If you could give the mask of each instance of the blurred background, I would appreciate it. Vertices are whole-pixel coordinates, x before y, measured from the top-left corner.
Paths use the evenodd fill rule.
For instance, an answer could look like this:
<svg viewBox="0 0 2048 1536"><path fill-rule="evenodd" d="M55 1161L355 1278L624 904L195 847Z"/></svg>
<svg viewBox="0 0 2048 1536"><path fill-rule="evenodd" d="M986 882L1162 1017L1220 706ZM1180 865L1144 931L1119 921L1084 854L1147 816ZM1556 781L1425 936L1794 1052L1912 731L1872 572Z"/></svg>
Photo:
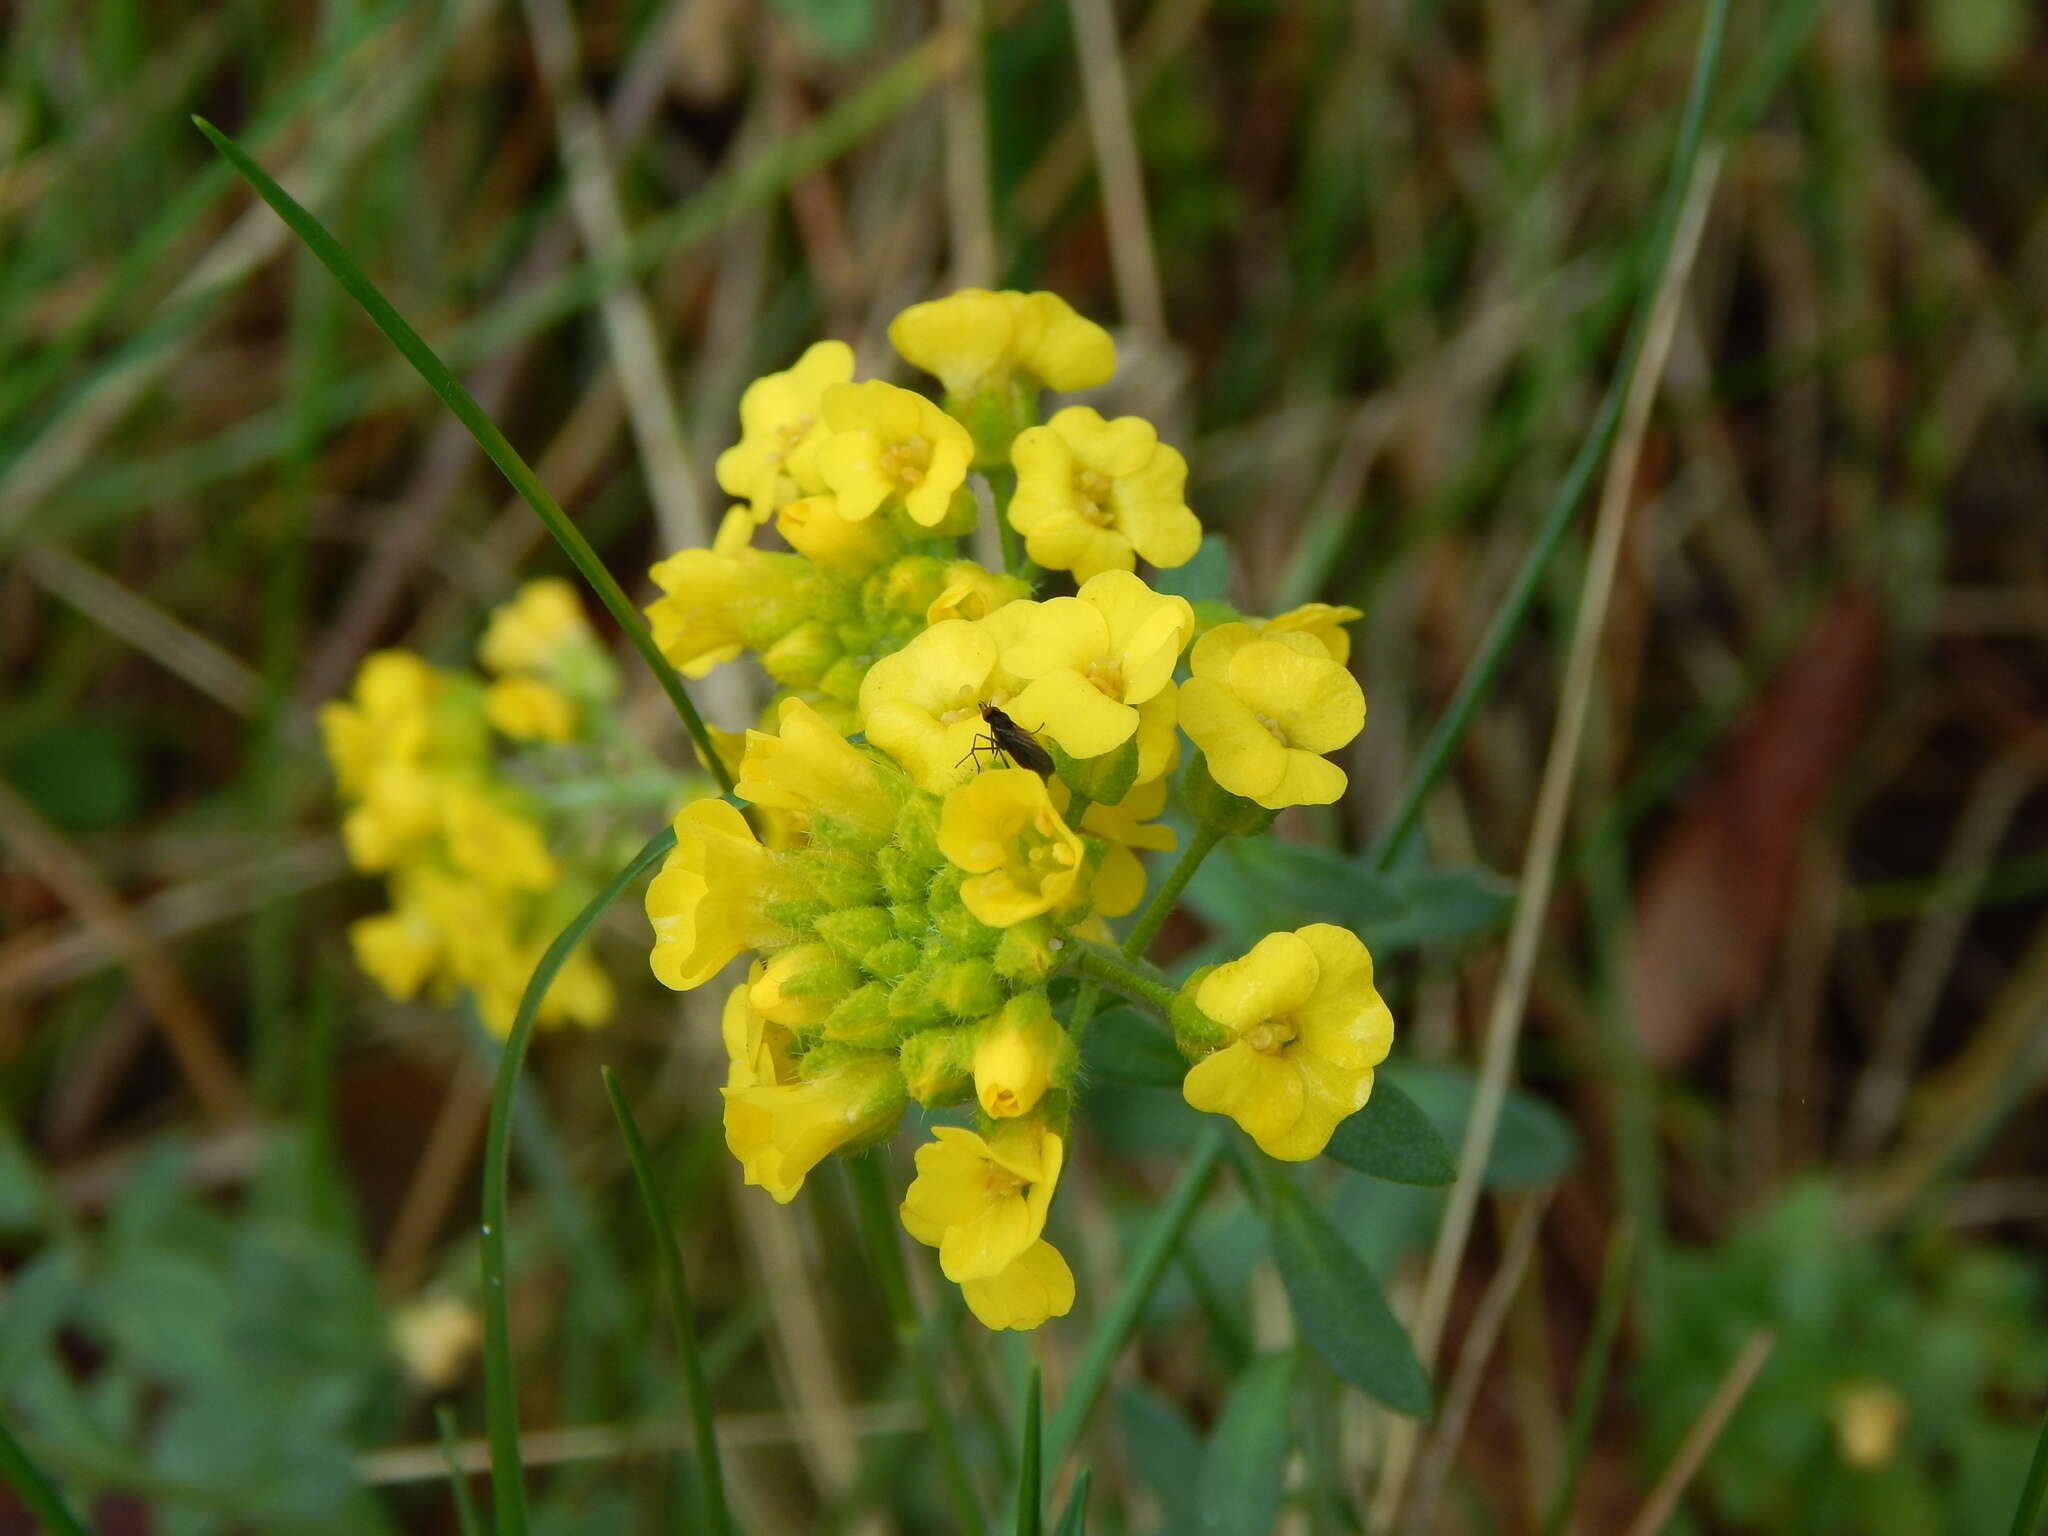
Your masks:
<svg viewBox="0 0 2048 1536"><path fill-rule="evenodd" d="M15 0L0 18L0 1411L111 1532L456 1530L431 1411L445 1401L478 1465L474 1211L491 1042L454 1012L391 1003L351 967L342 932L379 894L345 866L312 715L380 645L466 666L488 607L565 564L456 424L187 122L216 121L312 207L465 380L639 598L650 560L704 537L723 509L709 471L745 384L829 333L893 376L882 328L902 305L966 284L1052 288L1117 330L1124 367L1103 408L1148 414L1189 457L1208 584L1251 611L1348 602L1371 713L1341 812L1282 823L1289 837L1349 852L1379 829L1590 426L1633 311L1703 9L1697 0L432 0L303 4ZM1428 1433L1398 1528L1373 1506L1386 1421L1324 1372L1301 1377L1282 1530L1621 1531L1750 1340L1775 1344L1683 1496L1674 1531L2004 1532L2048 1382L2048 435L2048 24L2028 0L1736 0L1633 477L1616 482L1627 528L1517 1067L1523 1087L1453 1297L1437 1378L1457 1433ZM624 995L614 1023L537 1042L515 1168L513 1320L544 1531L687 1529L680 1389L640 1213L595 1067L621 1073L675 1203L742 1519L750 1530L951 1530L841 1180L785 1210L737 1193L719 1130L717 1029L646 978L644 919L626 902L596 940ZM1496 981L1587 564L1588 504L1422 826L1430 862L1467 872L1468 922L1374 943L1417 1095L1455 1131ZM1286 1307L1240 1195L1214 1196L1085 1438L1095 1531L1195 1531L1206 1441L1250 1352L1285 1341ZM1056 1383L1192 1132L1178 1098L1105 1080L1090 1098L1060 1235L1083 1283L1080 1311L1028 1341L960 1329L946 1390L993 1488L1030 1358ZM1402 1309L1411 1309L1442 1199L1324 1169L1317 1189ZM624 718L681 775L686 744L631 659ZM1168 952L1232 934L1241 894L1212 880ZM749 684L735 670L705 695L720 724L745 723Z"/></svg>

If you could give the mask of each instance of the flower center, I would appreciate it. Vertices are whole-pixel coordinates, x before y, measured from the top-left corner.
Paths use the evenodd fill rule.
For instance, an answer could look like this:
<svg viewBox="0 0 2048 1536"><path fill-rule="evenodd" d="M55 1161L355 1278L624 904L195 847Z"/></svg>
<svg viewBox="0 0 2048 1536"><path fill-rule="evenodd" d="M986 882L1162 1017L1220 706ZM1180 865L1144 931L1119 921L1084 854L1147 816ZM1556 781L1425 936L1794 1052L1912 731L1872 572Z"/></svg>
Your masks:
<svg viewBox="0 0 2048 1536"><path fill-rule="evenodd" d="M1271 1055L1281 1054L1285 1046L1295 1040L1299 1031L1291 1017L1282 1016L1259 1022L1242 1037L1257 1051Z"/></svg>
<svg viewBox="0 0 2048 1536"><path fill-rule="evenodd" d="M1116 521L1110 503L1112 484L1109 477L1095 469L1083 469L1074 474L1073 487L1078 504L1078 514L1086 521L1098 527L1109 527Z"/></svg>
<svg viewBox="0 0 2048 1536"><path fill-rule="evenodd" d="M1100 693L1121 703L1124 689L1120 660L1114 657L1099 657L1090 661L1083 675Z"/></svg>
<svg viewBox="0 0 2048 1536"><path fill-rule="evenodd" d="M998 1163L992 1161L987 1165L986 1190L991 1201L1007 1198L1016 1194L1024 1188L1027 1181L1014 1172Z"/></svg>
<svg viewBox="0 0 2048 1536"><path fill-rule="evenodd" d="M1268 716L1254 712L1254 717L1258 724L1268 732L1278 742L1284 747L1289 745L1287 734L1280 723Z"/></svg>
<svg viewBox="0 0 2048 1536"><path fill-rule="evenodd" d="M903 440L886 444L879 455L879 466L885 476L901 485L914 487L921 483L930 465L932 451L931 444L920 434L914 434Z"/></svg>
<svg viewBox="0 0 2048 1536"><path fill-rule="evenodd" d="M779 465L801 444L811 431L816 420L812 413L806 412L790 420L779 424L775 431L777 445L770 455L770 462Z"/></svg>

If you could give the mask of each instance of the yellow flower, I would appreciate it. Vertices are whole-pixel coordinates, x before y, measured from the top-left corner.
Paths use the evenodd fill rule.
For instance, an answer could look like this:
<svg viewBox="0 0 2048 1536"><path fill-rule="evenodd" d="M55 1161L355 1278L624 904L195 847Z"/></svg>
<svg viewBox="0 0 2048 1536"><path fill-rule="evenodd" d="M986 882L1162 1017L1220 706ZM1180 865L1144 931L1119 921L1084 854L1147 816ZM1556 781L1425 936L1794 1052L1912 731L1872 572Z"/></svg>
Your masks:
<svg viewBox="0 0 2048 1536"><path fill-rule="evenodd" d="M714 469L719 484L728 494L748 500L761 521L775 508L801 495L825 489L815 463L824 435L822 399L827 388L851 380L854 364L852 349L842 342L830 339L812 345L789 370L760 377L747 387L740 400L741 442L719 455Z"/></svg>
<svg viewBox="0 0 2048 1536"><path fill-rule="evenodd" d="M1344 626L1363 617L1362 610L1349 606L1312 602L1267 619L1256 625L1257 634L1269 638L1288 633L1303 633L1317 639L1338 664L1348 663L1351 646L1350 636Z"/></svg>
<svg viewBox="0 0 2048 1536"><path fill-rule="evenodd" d="M577 715L574 703L555 686L531 675L500 677L488 686L484 700L486 716L494 727L513 740L562 743L572 740L576 733Z"/></svg>
<svg viewBox="0 0 2048 1536"><path fill-rule="evenodd" d="M1194 613L1185 598L1155 593L1129 571L1112 570L1085 581L1075 597L1057 597L1022 611L1017 637L1005 647L1001 659L1006 670L1030 681L1007 710L1018 722L1052 737L1074 758L1091 758L1114 750L1141 730L1142 707L1157 700L1152 717L1165 729L1148 731L1140 744L1139 778L1149 780L1165 770L1172 728L1172 679L1176 661L1194 631Z"/></svg>
<svg viewBox="0 0 2048 1536"><path fill-rule="evenodd" d="M499 674L545 671L563 649L591 634L578 594L569 582L555 577L525 582L511 601L493 610L477 652L486 669Z"/></svg>
<svg viewBox="0 0 2048 1536"><path fill-rule="evenodd" d="M1866 1470L1882 1467L1891 1460L1908 1416L1908 1404L1895 1388L1875 1378L1861 1378L1845 1384L1833 1396L1830 1407L1835 1430L1838 1455L1850 1466Z"/></svg>
<svg viewBox="0 0 2048 1536"><path fill-rule="evenodd" d="M809 1171L828 1154L876 1136L895 1120L906 1101L903 1084L891 1054L865 1054L844 1059L822 1074L785 1083L766 1083L722 1089L725 1103L724 1125L729 1149L742 1166L745 1182L765 1189L777 1202L786 1203L796 1195Z"/></svg>
<svg viewBox="0 0 2048 1536"><path fill-rule="evenodd" d="M655 936L649 962L658 980L676 990L689 990L707 981L743 950L780 947L792 937L766 910L776 902L802 895L797 876L757 841L741 812L723 800L703 799L686 806L674 819L677 842L646 892L645 906Z"/></svg>
<svg viewBox="0 0 2048 1536"><path fill-rule="evenodd" d="M987 626L953 618L932 625L900 650L875 662L861 682L860 717L868 741L896 761L919 787L941 793L973 773L968 754L987 729L978 712L982 701L1002 705L1009 696L1008 679L999 666L1000 644ZM998 619L1026 605L1012 603L990 616Z"/></svg>
<svg viewBox="0 0 2048 1536"><path fill-rule="evenodd" d="M869 517L857 520L843 516L833 495L823 494L803 497L784 505L776 515L777 530L792 549L818 565L863 570L877 568L895 558L902 550L903 540L888 520Z"/></svg>
<svg viewBox="0 0 2048 1536"><path fill-rule="evenodd" d="M329 701L318 713L324 743L343 795L356 798L366 793L377 770L387 764L415 762L427 745L431 709L442 689L442 677L413 653L387 649L366 657L357 674L351 701Z"/></svg>
<svg viewBox="0 0 2048 1536"><path fill-rule="evenodd" d="M757 515L751 505L735 505L727 510L714 534L710 547L715 554L729 555L751 547L753 536L767 519Z"/></svg>
<svg viewBox="0 0 2048 1536"><path fill-rule="evenodd" d="M1050 1086L1064 1036L1043 992L1032 991L1013 997L996 1016L986 1021L977 1032L971 1066L977 1097L984 1112L993 1119L1006 1119L1030 1113Z"/></svg>
<svg viewBox="0 0 2048 1536"><path fill-rule="evenodd" d="M346 813L342 823L342 839L352 865L365 873L389 870L409 857L419 843L432 836L440 822L441 794L434 775L403 761L377 765L372 773L362 802Z"/></svg>
<svg viewBox="0 0 2048 1536"><path fill-rule="evenodd" d="M735 792L750 803L795 814L806 821L818 815L830 816L882 837L891 832L902 800L902 777L842 738L838 732L806 702L791 697L780 702L777 735L749 729Z"/></svg>
<svg viewBox="0 0 2048 1536"><path fill-rule="evenodd" d="M1228 1114L1272 1157L1291 1161L1307 1160L1322 1152L1338 1122L1368 1102L1376 1065L1386 1057L1394 1030L1390 1012L1373 985L1371 958L1362 942L1346 929L1316 923L1292 932L1267 935L1243 958L1216 967L1195 986L1194 1005L1226 1031L1231 1041L1192 1066L1183 1081L1184 1099L1197 1110Z"/></svg>
<svg viewBox="0 0 2048 1536"><path fill-rule="evenodd" d="M448 784L441 790L441 821L450 856L456 866L487 886L508 890L542 890L555 883L559 873L536 824L481 790L462 784Z"/></svg>
<svg viewBox="0 0 2048 1536"><path fill-rule="evenodd" d="M394 1000L407 1001L419 995L438 968L444 955L439 933L426 913L414 905L404 905L394 910L360 919L349 925L348 938L357 965Z"/></svg>
<svg viewBox="0 0 2048 1536"><path fill-rule="evenodd" d="M1025 597L1029 589L1020 581L1005 574L991 573L973 561L961 560L949 563L944 572L946 585L925 611L926 624L936 624L948 619L979 620L1005 605Z"/></svg>
<svg viewBox="0 0 2048 1536"><path fill-rule="evenodd" d="M440 1393L457 1385L483 1334L482 1321L470 1304L452 1297L426 1297L400 1306L391 1314L390 1334L395 1351L410 1377L424 1388Z"/></svg>
<svg viewBox="0 0 2048 1536"><path fill-rule="evenodd" d="M666 658L685 676L697 679L751 644L757 648L778 637L801 616L803 561L747 547L727 552L700 548L685 549L653 565L649 575L665 594L645 608L655 642Z"/></svg>
<svg viewBox="0 0 2048 1536"><path fill-rule="evenodd" d="M1012 768L986 770L947 795L941 813L937 842L949 861L969 874L960 891L968 911L980 922L999 929L1052 910L1071 898L1082 871L1085 846L1053 807L1045 782L1028 769Z"/></svg>
<svg viewBox="0 0 2048 1536"><path fill-rule="evenodd" d="M989 1329L1035 1329L1050 1318L1067 1315L1075 1297L1074 1275L1054 1245L1040 1239L997 1275L964 1282L961 1287L963 1297L976 1319Z"/></svg>
<svg viewBox="0 0 2048 1536"><path fill-rule="evenodd" d="M1063 1159L1063 1140L1040 1119L1004 1121L985 1137L961 1128L942 1126L934 1129L934 1139L916 1152L917 1173L899 1210L905 1230L917 1241L938 1248L942 1272L955 1283L992 1277L1002 1272L1041 1237Z"/></svg>
<svg viewBox="0 0 2048 1536"><path fill-rule="evenodd" d="M737 985L729 993L721 1016L721 1033L728 1057L728 1077L725 1086L732 1089L789 1084L796 1080L796 1067L789 1050L794 1037L788 1028L770 1019L752 1004L753 982Z"/></svg>
<svg viewBox="0 0 2048 1536"><path fill-rule="evenodd" d="M1135 909L1142 897L1147 879L1135 849L1167 851L1177 846L1174 830L1153 820L1163 812L1168 788L1165 776L1137 784L1118 805L1091 804L1080 821L1080 830L1104 840L1109 845L1090 891L1095 912L1106 917L1121 916Z"/></svg>
<svg viewBox="0 0 2048 1536"><path fill-rule="evenodd" d="M962 487L974 450L966 429L923 396L878 380L855 384L835 384L825 391L823 409L829 434L818 452L817 465L826 487L837 495L839 514L855 522L870 517L886 503L899 502L914 522L929 528L944 520L955 491Z"/></svg>
<svg viewBox="0 0 2048 1536"><path fill-rule="evenodd" d="M1207 758L1210 774L1221 788L1273 810L1296 804L1328 804L1341 797L1347 781L1343 770L1319 756L1348 744L1362 729L1366 705L1358 683L1312 635L1294 632L1263 639L1247 624L1231 622L1204 634L1191 651L1192 678L1179 689L1179 724Z"/></svg>
<svg viewBox="0 0 2048 1536"><path fill-rule="evenodd" d="M912 305L892 321L888 336L899 354L915 366L939 378L949 396L963 396L1009 383L1012 375L1021 374L1030 383L1064 391L1089 388L1107 381L1115 369L1114 345L1106 330L1077 314L1066 301L1051 293L964 289L941 299Z"/></svg>
<svg viewBox="0 0 2048 1536"><path fill-rule="evenodd" d="M1201 540L1201 525L1184 502L1187 465L1178 451L1159 442L1152 424L1134 416L1107 421L1089 407L1069 407L1055 414L1047 424L1021 431L1011 448L1018 483L1007 513L1012 526L1024 536L1029 557L1047 567L1071 570L1080 581L1107 570L1131 571L1138 556L1157 566L1179 566L1194 556Z"/></svg>

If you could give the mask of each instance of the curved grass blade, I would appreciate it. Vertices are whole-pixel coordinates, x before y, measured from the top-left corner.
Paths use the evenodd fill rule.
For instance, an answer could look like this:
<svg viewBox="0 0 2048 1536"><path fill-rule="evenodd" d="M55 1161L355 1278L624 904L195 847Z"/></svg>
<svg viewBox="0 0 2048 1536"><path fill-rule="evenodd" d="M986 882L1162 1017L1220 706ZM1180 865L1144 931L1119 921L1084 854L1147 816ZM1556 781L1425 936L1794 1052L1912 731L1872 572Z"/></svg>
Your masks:
<svg viewBox="0 0 2048 1536"><path fill-rule="evenodd" d="M450 369L386 299L318 219L298 203L238 145L202 117L193 116L194 124L336 279L460 421L511 486L528 503L638 651L680 716L705 766L729 793L733 783L680 679L656 645L643 618L580 531Z"/></svg>
<svg viewBox="0 0 2048 1536"><path fill-rule="evenodd" d="M2048 1502L2048 1416L2045 1415L2026 1481L2015 1513L2010 1536L2033 1536L2040 1523L2044 1502Z"/></svg>
<svg viewBox="0 0 2048 1536"><path fill-rule="evenodd" d="M1084 1465L1077 1473L1066 1505L1056 1530L1055 1536L1085 1536L1087 1501L1092 1471Z"/></svg>
<svg viewBox="0 0 2048 1536"><path fill-rule="evenodd" d="M1040 1370L1034 1361L1027 1381L1016 1499L1017 1516L1014 1528L1018 1536L1041 1536L1043 1492L1042 1467L1042 1394Z"/></svg>
<svg viewBox="0 0 2048 1536"><path fill-rule="evenodd" d="M731 1526L706 1374L695 1329L680 1247L652 1172L643 1138L616 1078L608 1065L600 1070L656 1240L657 1258L673 1314L697 1456L705 1530L716 1536L728 1536Z"/></svg>
<svg viewBox="0 0 2048 1536"><path fill-rule="evenodd" d="M71 1511L61 1496L15 1438L4 1422L0 1420L0 1475L15 1491L28 1511L51 1536L90 1536L88 1529Z"/></svg>
<svg viewBox="0 0 2048 1536"><path fill-rule="evenodd" d="M435 1422L447 1465L451 1492L461 1536L484 1536L483 1525L459 1455L457 1431L453 1409L447 1402L436 1405Z"/></svg>
<svg viewBox="0 0 2048 1536"><path fill-rule="evenodd" d="M1643 354L1658 282L1669 261L1704 139L1708 102L1727 30L1728 0L1710 0L1683 110L1672 162L1652 238L1639 268L1636 303L1617 370L1595 418L1541 522L1536 537L1451 700L1423 748L1421 758L1394 811L1367 854L1368 867L1381 872L1390 869L1419 819L1426 797L1449 764L1484 697L1506 663L1508 649L1526 619L1539 586L1618 431L1624 405Z"/></svg>
<svg viewBox="0 0 2048 1536"><path fill-rule="evenodd" d="M490 1445L495 1528L499 1536L524 1536L527 1526L505 1287L505 1220L514 1105L520 1069L531 1037L539 1004L572 951L610 904L675 845L673 828L664 828L585 906L546 949L525 990L499 1058L488 1123L484 1160L480 1246L483 1293L486 1422Z"/></svg>

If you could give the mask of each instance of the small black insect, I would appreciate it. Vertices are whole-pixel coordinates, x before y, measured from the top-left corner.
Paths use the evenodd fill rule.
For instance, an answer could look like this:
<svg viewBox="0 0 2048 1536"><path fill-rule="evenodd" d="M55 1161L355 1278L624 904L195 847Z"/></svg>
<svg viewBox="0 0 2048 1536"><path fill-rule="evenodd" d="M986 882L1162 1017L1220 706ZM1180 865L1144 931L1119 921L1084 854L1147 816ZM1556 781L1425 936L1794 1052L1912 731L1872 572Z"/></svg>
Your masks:
<svg viewBox="0 0 2048 1536"><path fill-rule="evenodd" d="M1055 766L1051 757L1030 733L993 704L981 703L980 712L990 731L979 736L962 761L972 758L978 763L979 753L991 752L1000 763L1022 766L1044 777L1053 773Z"/></svg>

